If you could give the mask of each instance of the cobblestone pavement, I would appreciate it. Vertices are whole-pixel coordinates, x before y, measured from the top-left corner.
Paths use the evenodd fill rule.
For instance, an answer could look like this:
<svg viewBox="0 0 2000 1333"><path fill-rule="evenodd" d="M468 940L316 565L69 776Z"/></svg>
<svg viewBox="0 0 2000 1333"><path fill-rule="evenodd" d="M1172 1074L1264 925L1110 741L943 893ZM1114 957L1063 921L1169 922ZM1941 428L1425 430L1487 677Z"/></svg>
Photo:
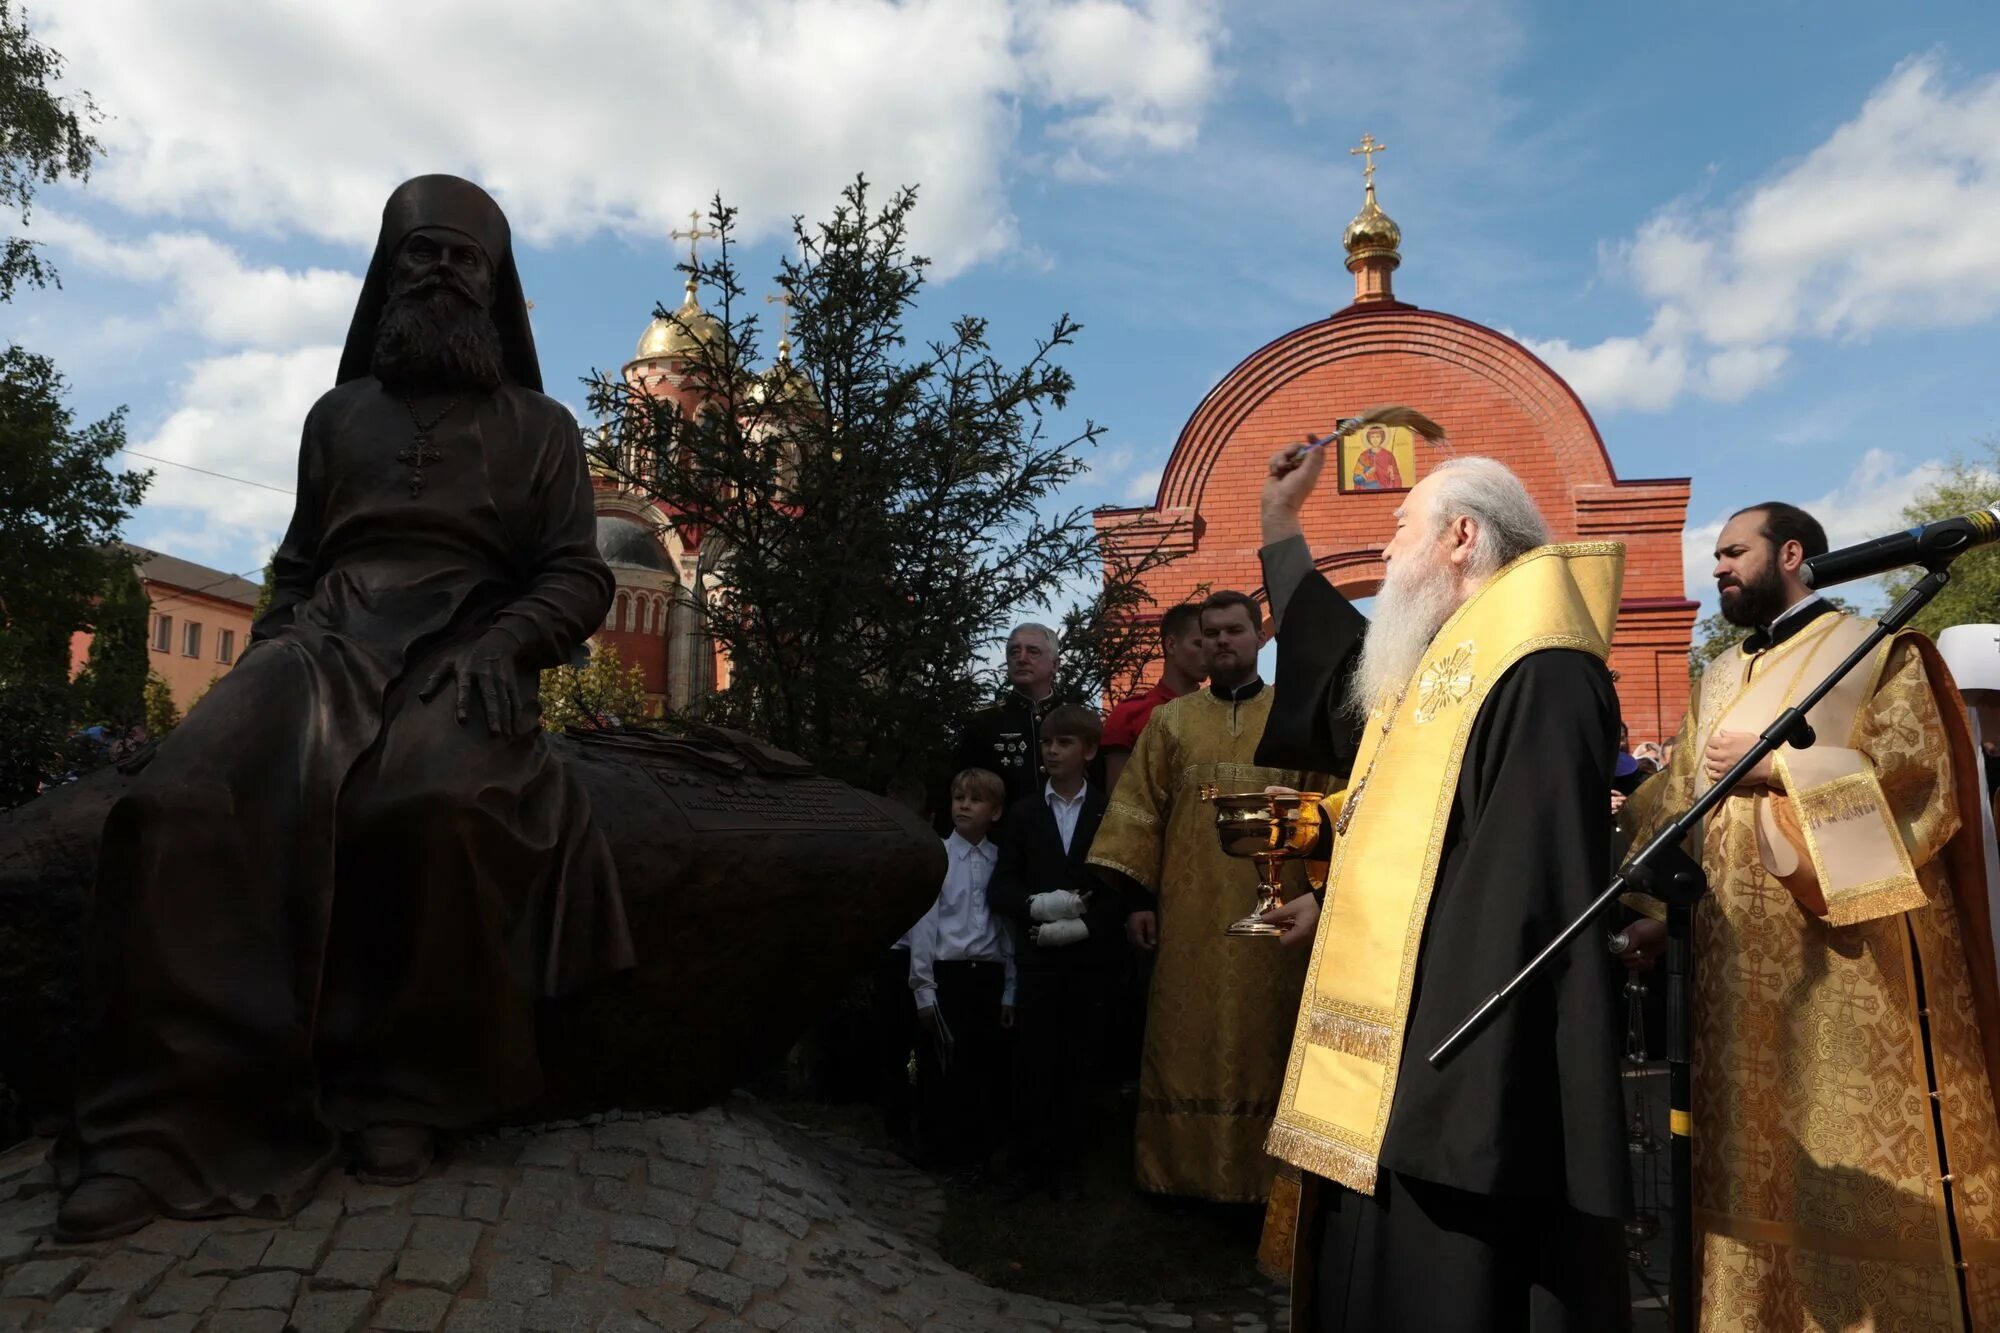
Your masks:
<svg viewBox="0 0 2000 1333"><path fill-rule="evenodd" d="M1279 1333L1289 1313L1283 1288L1261 1288L1192 1308L1136 1299L1087 1309L1003 1292L947 1265L933 1248L945 1202L934 1180L885 1153L797 1129L741 1099L691 1116L599 1116L461 1142L428 1180L403 1188L372 1187L338 1175L291 1221L162 1221L115 1243L63 1247L50 1236L58 1200L44 1140L0 1155L0 1333L31 1329L171 1333L436 1333L688 1333L692 1330L1100 1330L1111 1333L1183 1328Z"/></svg>

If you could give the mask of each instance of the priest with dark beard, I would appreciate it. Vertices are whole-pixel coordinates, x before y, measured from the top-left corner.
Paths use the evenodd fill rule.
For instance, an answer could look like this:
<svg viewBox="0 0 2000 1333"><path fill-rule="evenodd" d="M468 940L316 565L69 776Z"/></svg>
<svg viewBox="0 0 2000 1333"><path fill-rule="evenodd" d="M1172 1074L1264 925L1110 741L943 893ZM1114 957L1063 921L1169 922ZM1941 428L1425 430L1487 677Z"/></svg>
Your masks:
<svg viewBox="0 0 2000 1333"><path fill-rule="evenodd" d="M612 859L579 784L540 731L538 670L564 662L605 617L614 583L595 546L593 501L577 424L544 394L506 220L483 189L452 176L421 176L392 193L333 388L306 416L293 521L273 559L274 593L245 653L161 747L107 819L85 959L88 1000L59 1234L74 1241L119 1236L159 1216L292 1215L349 1146L363 1179L406 1183L428 1169L436 1132L482 1121L537 1096L536 1001L632 963Z"/></svg>
<svg viewBox="0 0 2000 1333"><path fill-rule="evenodd" d="M1441 1070L1424 1057L1608 881L1611 838L1607 793L1617 744L1619 709L1605 661L1622 585L1623 549L1611 543L1550 545L1545 524L1519 479L1493 459L1458 457L1441 464L1402 498L1371 623L1316 570L1298 518L1324 464L1325 451L1293 448L1274 456L1264 491L1264 576L1279 617L1276 698L1257 763L1346 772L1347 792L1327 800L1329 874L1322 899L1305 895L1273 913L1293 945L1311 940L1312 956L1269 1150L1306 1174L1292 1285L1299 1328L1364 1333L1603 1333L1629 1326L1621 1239L1627 1193L1612 960L1601 947L1575 947Z"/></svg>

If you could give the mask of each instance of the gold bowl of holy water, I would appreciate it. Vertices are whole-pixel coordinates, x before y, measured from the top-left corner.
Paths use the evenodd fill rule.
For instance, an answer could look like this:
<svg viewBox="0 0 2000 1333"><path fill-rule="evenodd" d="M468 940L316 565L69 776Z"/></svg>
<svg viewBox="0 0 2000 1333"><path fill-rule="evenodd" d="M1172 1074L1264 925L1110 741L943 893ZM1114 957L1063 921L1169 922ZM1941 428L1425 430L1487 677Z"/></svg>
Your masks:
<svg viewBox="0 0 2000 1333"><path fill-rule="evenodd" d="M1300 858L1310 852L1318 840L1323 795L1315 792L1268 792L1215 793L1208 798L1216 809L1216 829L1222 849L1227 855L1250 859L1256 867L1260 892L1252 914L1229 925L1226 933L1235 937L1276 938L1282 929L1259 919L1282 903L1281 877L1284 861Z"/></svg>

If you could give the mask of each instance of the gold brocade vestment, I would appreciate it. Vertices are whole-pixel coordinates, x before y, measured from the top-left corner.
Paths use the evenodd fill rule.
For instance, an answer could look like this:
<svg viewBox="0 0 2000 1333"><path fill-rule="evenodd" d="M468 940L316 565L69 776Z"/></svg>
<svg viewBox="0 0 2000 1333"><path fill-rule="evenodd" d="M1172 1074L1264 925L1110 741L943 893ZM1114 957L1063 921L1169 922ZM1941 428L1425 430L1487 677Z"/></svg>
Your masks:
<svg viewBox="0 0 2000 1333"><path fill-rule="evenodd" d="M1143 1053L1135 1160L1138 1184L1147 1191L1227 1202L1259 1202L1267 1197L1275 1167L1262 1146L1279 1098L1289 1037L1307 961L1303 950L1283 950L1271 939L1228 938L1225 928L1255 907L1257 881L1252 863L1223 854L1214 824L1214 807L1198 795L1205 783L1227 791L1254 791L1271 784L1325 792L1323 776L1253 765L1252 760L1271 708L1269 687L1235 705L1205 689L1157 707L1139 738L1091 847L1090 864L1118 871L1157 895L1159 945L1149 996Z"/></svg>
<svg viewBox="0 0 2000 1333"><path fill-rule="evenodd" d="M1924 641L1906 635L1879 649L1837 718L1813 710L1817 745L1781 756L1787 794L1739 789L1708 817L1698 840L1711 891L1695 911L1693 1186L1702 1329L1707 1333L1963 1329L1959 1261L1973 1330L2000 1330L2000 1137L1952 875L1966 866L1953 774L1965 727L1948 676L1930 674ZM1671 768L1638 790L1621 822L1641 842L1692 802L1701 784L1702 749L1715 729L1756 732L1827 672L1859 635L1853 618L1825 613L1784 643L1755 655L1734 648L1710 666L1681 728ZM1879 846L1837 855L1839 838L1872 837ZM1770 815L1790 802L1789 829ZM1814 786L1844 763L1848 775Z"/></svg>

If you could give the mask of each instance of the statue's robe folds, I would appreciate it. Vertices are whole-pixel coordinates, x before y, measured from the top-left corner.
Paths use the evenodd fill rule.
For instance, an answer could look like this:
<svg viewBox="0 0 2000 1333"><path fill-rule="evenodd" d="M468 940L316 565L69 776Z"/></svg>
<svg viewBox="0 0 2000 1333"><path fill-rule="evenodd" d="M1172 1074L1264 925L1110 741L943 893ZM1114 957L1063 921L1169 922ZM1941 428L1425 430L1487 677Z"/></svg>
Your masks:
<svg viewBox="0 0 2000 1333"><path fill-rule="evenodd" d="M1599 893L1610 879L1610 781L1617 741L1618 702L1604 659L1621 584L1622 552L1607 544L1539 548L1501 572L1438 633L1401 698L1359 725L1344 705L1368 621L1314 569L1304 541L1295 538L1263 548L1263 569L1279 619L1277 705L1259 760L1321 765L1347 772L1352 822L1331 844L1332 866L1269 1150L1307 1174L1292 1275L1296 1329L1366 1333L1520 1329L1541 1333L1611 1333L1629 1322L1621 1239L1629 1196L1618 1063L1622 1029L1615 961L1591 938L1562 954L1440 1070L1424 1057Z"/></svg>
<svg viewBox="0 0 2000 1333"><path fill-rule="evenodd" d="M80 1062L75 1144L80 1171L138 1179L170 1213L290 1213L337 1154L339 1131L381 1122L461 1126L536 1095L535 1000L632 961L611 858L579 784L542 737L535 700L538 668L557 664L604 619L614 584L595 547L591 491L576 422L555 400L512 384L467 399L438 426L419 495L397 455L414 437L406 405L367 376L340 384L313 407L303 430L294 521L274 559L275 594L240 661L186 717L108 818L86 962L93 1000ZM523 645L514 692L524 708L511 734L492 735L477 692L464 723L455 718L456 681L426 703L417 694L442 655L499 625Z"/></svg>
<svg viewBox="0 0 2000 1333"><path fill-rule="evenodd" d="M1708 1333L1877 1330L2000 1330L2000 1139L1991 1080L1993 967L1976 812L1983 793L1962 707L1928 640L1909 634L1890 641L1812 714L1816 745L1778 753L1779 784L1735 791L1703 823L1697 847L1711 888L1694 913L1693 1189L1702 1328ZM1757 733L1862 640L1866 623L1823 606L1779 645L1751 653L1734 647L1708 667L1680 730L1672 766L1637 790L1620 823L1638 839L1649 838L1703 790L1702 749L1717 728Z"/></svg>
<svg viewBox="0 0 2000 1333"><path fill-rule="evenodd" d="M1251 862L1224 854L1217 835L1214 806L1199 797L1204 785L1227 791L1257 791L1270 784L1324 792L1324 777L1295 769L1256 766L1252 760L1271 708L1272 692L1267 688L1235 704L1205 689L1159 706L1138 739L1092 845L1089 863L1121 874L1152 896L1127 906L1157 911L1159 943L1147 1004L1134 1161L1139 1185L1146 1191L1226 1202L1261 1202L1269 1195L1275 1165L1262 1150L1281 1087L1291 1016L1296 1010L1306 962L1302 951L1279 949L1272 940L1228 937L1225 928L1254 910L1258 882Z"/></svg>

